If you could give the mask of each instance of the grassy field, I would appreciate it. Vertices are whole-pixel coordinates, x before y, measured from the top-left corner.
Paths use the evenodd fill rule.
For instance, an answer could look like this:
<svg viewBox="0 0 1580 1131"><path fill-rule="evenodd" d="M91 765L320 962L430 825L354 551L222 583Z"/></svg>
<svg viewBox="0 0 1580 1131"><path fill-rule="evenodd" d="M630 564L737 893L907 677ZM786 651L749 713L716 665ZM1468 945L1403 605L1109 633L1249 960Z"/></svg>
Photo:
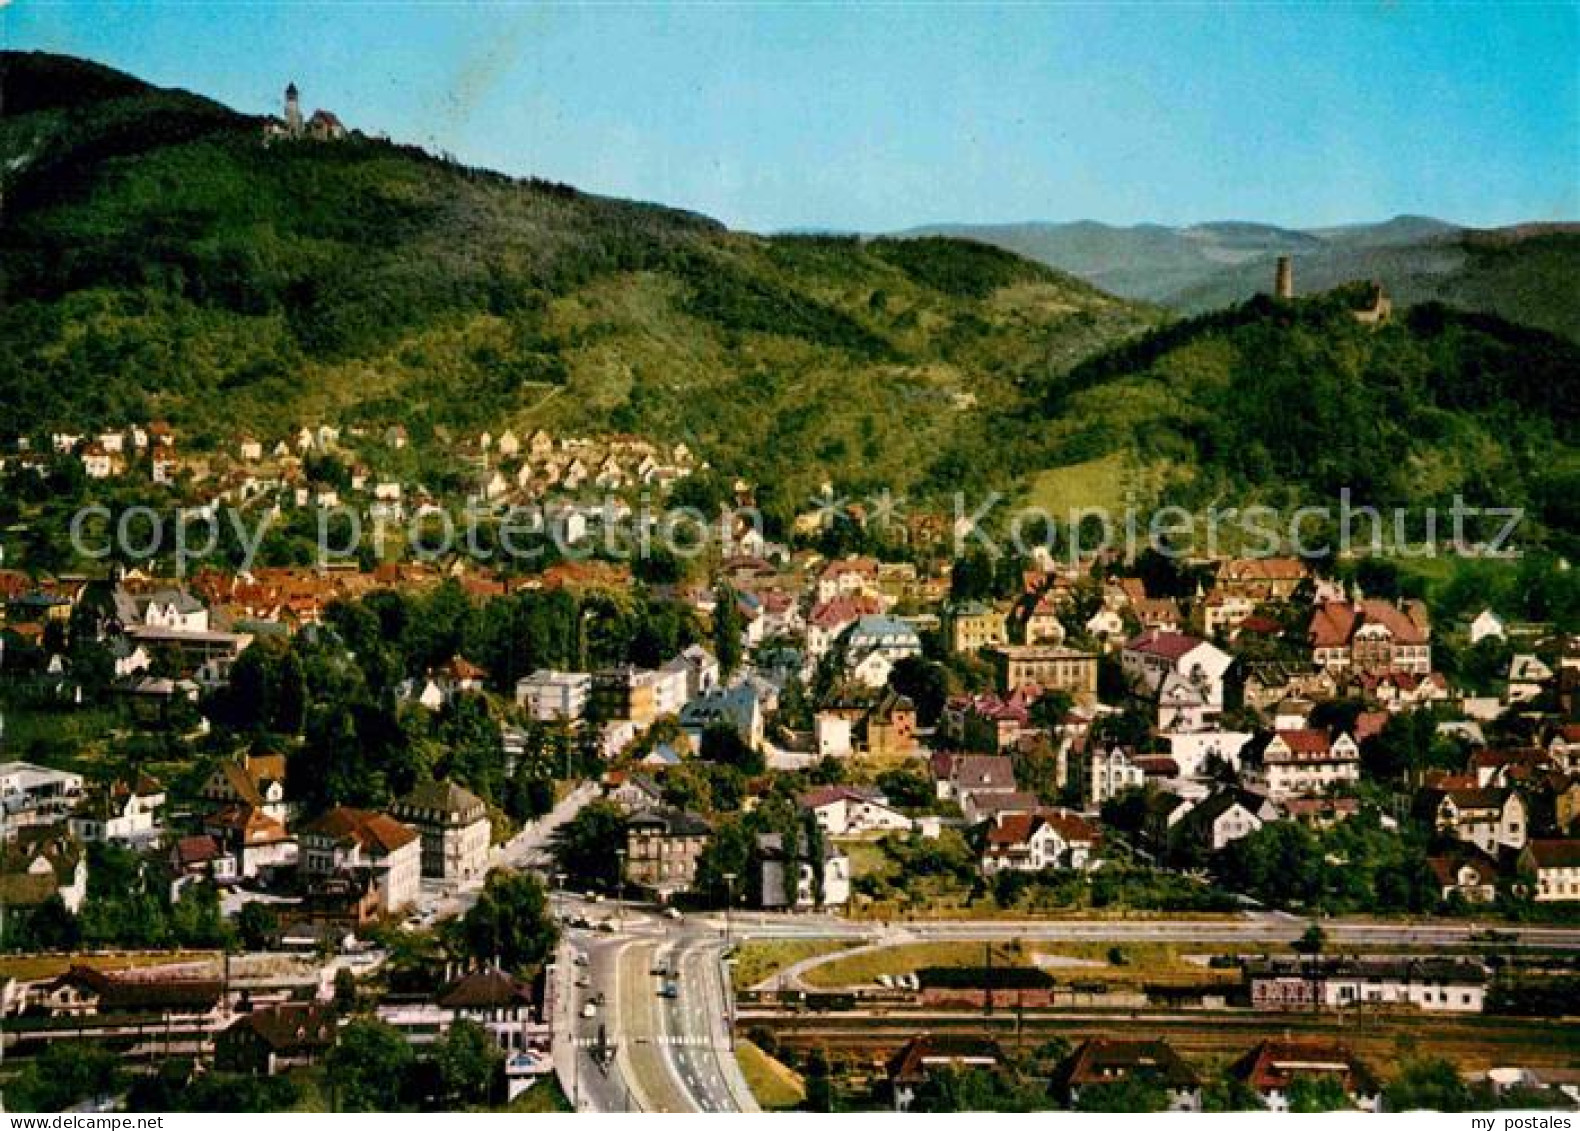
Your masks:
<svg viewBox="0 0 1580 1131"><path fill-rule="evenodd" d="M1190 944L1182 948L1172 944L1128 943L1117 948L1123 962L1112 962L1111 943L1080 943L994 944L992 961L995 966L1043 966L1053 975L1108 982L1117 986L1159 981L1196 983L1233 982L1240 980L1238 970L1214 970L1185 956L1207 953L1206 947ZM834 959L810 968L803 976L809 985L828 988L873 984L880 975L909 973L930 966L959 967L985 965L987 952L981 941L956 940L944 942L916 943L863 951ZM1061 968L1060 958L1068 963ZM1053 961L1038 962L1039 957Z"/></svg>
<svg viewBox="0 0 1580 1131"><path fill-rule="evenodd" d="M573 1112L573 1106L563 1092L555 1076L549 1075L541 1079L529 1089L516 1098L510 1105L502 1110L511 1113L551 1114Z"/></svg>
<svg viewBox="0 0 1580 1131"><path fill-rule="evenodd" d="M797 962L827 954L835 954L853 945L846 941L830 939L790 939L786 940L762 940L745 943L735 949L733 956L733 978L736 988L742 989L757 985Z"/></svg>
<svg viewBox="0 0 1580 1131"><path fill-rule="evenodd" d="M126 955L23 955L0 958L0 980L11 978L21 981L30 981L52 978L65 973L74 965L109 971L122 970L138 967L162 966L212 960L217 958L217 953L208 951L168 952Z"/></svg>
<svg viewBox="0 0 1580 1131"><path fill-rule="evenodd" d="M739 1040L736 1046L736 1057L751 1090L760 1105L766 1110L782 1110L797 1107L805 1099L805 1088L800 1075L770 1056L751 1041Z"/></svg>

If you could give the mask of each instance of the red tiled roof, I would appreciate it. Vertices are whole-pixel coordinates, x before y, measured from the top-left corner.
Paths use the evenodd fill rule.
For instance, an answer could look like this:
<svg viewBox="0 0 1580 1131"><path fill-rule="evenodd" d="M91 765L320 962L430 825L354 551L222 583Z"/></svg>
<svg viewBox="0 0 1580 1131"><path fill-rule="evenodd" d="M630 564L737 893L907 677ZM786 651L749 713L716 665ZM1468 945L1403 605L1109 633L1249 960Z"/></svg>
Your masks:
<svg viewBox="0 0 1580 1131"><path fill-rule="evenodd" d="M418 835L415 831L386 815L345 807L338 807L325 813L303 830L304 835L322 836L341 843L354 841L369 850L376 849L386 854L395 851L417 839Z"/></svg>
<svg viewBox="0 0 1580 1131"><path fill-rule="evenodd" d="M1580 839L1570 838L1568 839L1533 839L1528 842L1527 848L1539 868L1580 868Z"/></svg>
<svg viewBox="0 0 1580 1131"><path fill-rule="evenodd" d="M1163 631L1154 629L1140 634L1125 644L1125 650L1158 656L1171 661L1177 661L1201 644L1200 640L1183 634Z"/></svg>

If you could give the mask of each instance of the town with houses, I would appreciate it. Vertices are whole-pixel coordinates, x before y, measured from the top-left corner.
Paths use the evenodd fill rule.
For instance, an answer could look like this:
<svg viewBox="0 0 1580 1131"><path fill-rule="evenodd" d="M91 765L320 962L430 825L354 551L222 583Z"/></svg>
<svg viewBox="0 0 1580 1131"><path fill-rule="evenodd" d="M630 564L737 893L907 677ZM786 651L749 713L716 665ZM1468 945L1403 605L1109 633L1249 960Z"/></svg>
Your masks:
<svg viewBox="0 0 1580 1131"><path fill-rule="evenodd" d="M168 1103L169 1088L250 1079L261 1104L511 1104L551 1094L571 1110L1075 1108L1079 1110L1390 1109L1413 1086L1437 1068L1483 1099L1572 1108L1580 1096L1573 1043L1538 1036L1544 1018L1580 1012L1580 634L1481 607L1446 624L1374 570L1319 571L1294 556L1157 561L951 558L925 515L863 553L824 547L834 516L811 509L776 541L753 529L662 575L619 557L565 554L535 568L396 553L282 564L113 560L78 569L0 571L0 779L4 808L4 1050L9 1086L65 1106ZM407 453L405 429L314 426L198 452L160 421L109 432L9 439L7 481L76 469L89 486L151 492L201 514L242 506L289 517L348 508L372 525L468 501L527 508L566 545L592 544L616 501L716 475L682 444L526 430L444 438L456 468L444 492L382 469ZM49 1084L73 1056L79 1095ZM1458 1059L1428 1061L1444 1032ZM753 487L736 480L723 493L749 504Z"/></svg>

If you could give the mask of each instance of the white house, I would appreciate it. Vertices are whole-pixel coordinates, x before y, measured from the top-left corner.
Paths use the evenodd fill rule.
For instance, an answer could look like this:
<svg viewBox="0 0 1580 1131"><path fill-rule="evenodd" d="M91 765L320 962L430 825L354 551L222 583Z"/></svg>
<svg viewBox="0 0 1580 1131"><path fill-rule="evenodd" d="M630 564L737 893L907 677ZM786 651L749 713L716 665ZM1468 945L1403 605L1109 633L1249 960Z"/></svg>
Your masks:
<svg viewBox="0 0 1580 1131"><path fill-rule="evenodd" d="M529 716L538 721L579 720L585 713L592 687L592 675L582 672L567 672L541 669L519 680L516 685L516 701L525 707Z"/></svg>
<svg viewBox="0 0 1580 1131"><path fill-rule="evenodd" d="M831 836L848 836L895 831L909 831L913 825L911 819L889 805L881 795L845 786L830 786L813 790L797 800L801 809L811 811L820 827Z"/></svg>

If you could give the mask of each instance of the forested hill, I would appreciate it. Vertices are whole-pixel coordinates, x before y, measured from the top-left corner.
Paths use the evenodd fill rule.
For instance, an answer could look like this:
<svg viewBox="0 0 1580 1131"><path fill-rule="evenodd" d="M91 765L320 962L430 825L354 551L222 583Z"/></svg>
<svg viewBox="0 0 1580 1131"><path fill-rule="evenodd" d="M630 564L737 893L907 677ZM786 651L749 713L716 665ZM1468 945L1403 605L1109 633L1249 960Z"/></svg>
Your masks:
<svg viewBox="0 0 1580 1131"><path fill-rule="evenodd" d="M1172 324L1080 364L1044 387L1032 466L1078 469L1106 459L1152 469L1164 495L1188 503L1244 499L1334 501L1346 486L1358 501L1394 505L1447 505L1456 492L1478 506L1526 506L1545 525L1580 534L1580 348L1568 340L1488 315L1459 312L1435 303L1414 307L1381 326L1363 325L1351 313L1370 297L1370 287L1355 286L1288 303L1261 297L1225 310Z"/></svg>
<svg viewBox="0 0 1580 1131"><path fill-rule="evenodd" d="M415 149L355 134L341 141L263 140L264 121L79 60L39 54L1 54L0 392L8 427L21 431L167 417L199 448L247 430L267 436L322 419L405 422L419 445L435 425L622 429L687 442L716 464L808 490L823 478L904 488L928 476L938 450L957 447L988 412L1010 409L1071 364L1160 320L1156 312L999 250L961 241L759 238L674 209L594 197L559 185L461 167Z"/></svg>

